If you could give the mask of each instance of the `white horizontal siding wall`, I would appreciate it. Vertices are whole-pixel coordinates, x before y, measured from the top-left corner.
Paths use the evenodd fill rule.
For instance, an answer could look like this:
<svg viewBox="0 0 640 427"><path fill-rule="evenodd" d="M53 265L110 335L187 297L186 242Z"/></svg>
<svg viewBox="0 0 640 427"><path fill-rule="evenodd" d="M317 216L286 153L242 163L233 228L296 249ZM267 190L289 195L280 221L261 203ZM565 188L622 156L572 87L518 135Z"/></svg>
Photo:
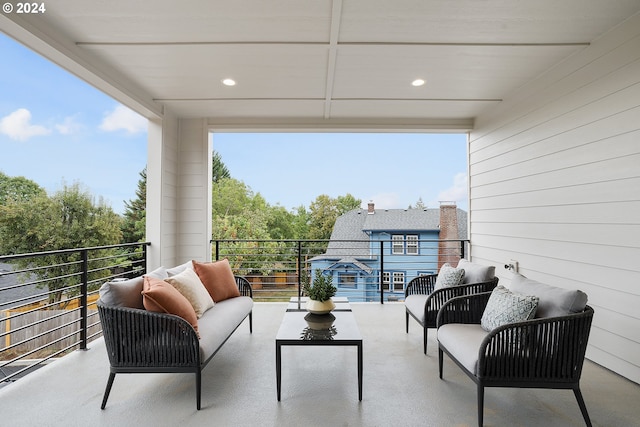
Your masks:
<svg viewBox="0 0 640 427"><path fill-rule="evenodd" d="M471 255L474 261L502 266L511 259L519 261L521 273L536 280L567 288L578 288L586 292L595 311L587 357L596 362L640 384L640 15L636 15L518 91L489 113L478 118L469 138L470 220ZM501 282L508 286L511 274L499 267Z"/></svg>

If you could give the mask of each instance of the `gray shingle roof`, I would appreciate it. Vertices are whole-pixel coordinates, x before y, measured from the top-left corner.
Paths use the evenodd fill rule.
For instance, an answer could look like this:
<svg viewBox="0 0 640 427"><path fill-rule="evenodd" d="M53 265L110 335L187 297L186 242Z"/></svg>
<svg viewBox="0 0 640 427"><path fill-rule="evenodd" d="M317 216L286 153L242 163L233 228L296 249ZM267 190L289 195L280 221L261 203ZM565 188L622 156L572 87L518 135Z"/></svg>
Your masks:
<svg viewBox="0 0 640 427"><path fill-rule="evenodd" d="M337 218L332 233L325 255L316 258L330 258L355 257L363 260L369 252L369 236L366 232L377 231L397 231L414 232L428 230L439 230L440 208L432 209L376 209L374 214L368 214L367 209L355 209L344 214ZM467 239L467 212L457 208L459 239Z"/></svg>

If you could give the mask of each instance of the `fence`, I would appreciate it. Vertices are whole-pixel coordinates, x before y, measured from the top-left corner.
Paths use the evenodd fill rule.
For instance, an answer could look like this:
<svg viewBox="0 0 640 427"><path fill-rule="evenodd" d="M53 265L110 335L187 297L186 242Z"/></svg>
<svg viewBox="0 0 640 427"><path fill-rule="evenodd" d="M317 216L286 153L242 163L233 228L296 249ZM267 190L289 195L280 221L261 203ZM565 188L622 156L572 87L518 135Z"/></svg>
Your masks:
<svg viewBox="0 0 640 427"><path fill-rule="evenodd" d="M138 276L146 272L147 243L128 244L5 256L0 257L0 382L9 381L51 359L76 349L87 349L87 343L101 335L101 329L95 306L100 285L108 280Z"/></svg>

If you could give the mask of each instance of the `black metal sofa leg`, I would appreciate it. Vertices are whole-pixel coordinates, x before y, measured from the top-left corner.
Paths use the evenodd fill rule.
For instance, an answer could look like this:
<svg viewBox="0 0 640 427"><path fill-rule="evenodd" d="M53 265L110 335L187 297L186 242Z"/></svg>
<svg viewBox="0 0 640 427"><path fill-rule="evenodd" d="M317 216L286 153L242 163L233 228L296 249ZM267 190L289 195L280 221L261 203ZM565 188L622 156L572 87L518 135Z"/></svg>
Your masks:
<svg viewBox="0 0 640 427"><path fill-rule="evenodd" d="M115 377L116 373L110 373L110 374L105 391L101 407L101 409L105 409L106 404L113 384Z"/></svg>
<svg viewBox="0 0 640 427"><path fill-rule="evenodd" d="M427 347L428 333L428 329L427 327L423 327L423 341L424 353L426 356L427 352Z"/></svg>
<svg viewBox="0 0 640 427"><path fill-rule="evenodd" d="M410 332L409 331L409 313L407 312L405 312L405 317L406 329L406 333Z"/></svg>
<svg viewBox="0 0 640 427"><path fill-rule="evenodd" d="M484 386L478 384L477 389L477 401L478 409L477 407L478 413L478 426L481 427L483 426L483 420L484 398Z"/></svg>
<svg viewBox="0 0 640 427"><path fill-rule="evenodd" d="M196 373L196 392L197 406L197 410L201 410L201 372L199 369Z"/></svg>
<svg viewBox="0 0 640 427"><path fill-rule="evenodd" d="M583 397L579 387L574 389L573 388L574 394L575 396L581 411L586 424L586 426L590 427L592 426Z"/></svg>

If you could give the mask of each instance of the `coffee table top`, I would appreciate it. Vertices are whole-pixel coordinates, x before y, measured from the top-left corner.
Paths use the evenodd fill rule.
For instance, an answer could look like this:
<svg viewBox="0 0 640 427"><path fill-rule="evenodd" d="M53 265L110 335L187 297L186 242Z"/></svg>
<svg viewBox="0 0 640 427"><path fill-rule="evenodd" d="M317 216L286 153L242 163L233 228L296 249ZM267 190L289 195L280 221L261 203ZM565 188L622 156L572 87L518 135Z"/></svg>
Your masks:
<svg viewBox="0 0 640 427"><path fill-rule="evenodd" d="M347 298L340 297L332 299L336 305L335 309L327 315L317 315L307 312L306 307L307 297L302 297L299 302L298 297L293 297L290 301L275 340L281 344L310 345L354 345L357 341L362 342L362 338L354 316Z"/></svg>

